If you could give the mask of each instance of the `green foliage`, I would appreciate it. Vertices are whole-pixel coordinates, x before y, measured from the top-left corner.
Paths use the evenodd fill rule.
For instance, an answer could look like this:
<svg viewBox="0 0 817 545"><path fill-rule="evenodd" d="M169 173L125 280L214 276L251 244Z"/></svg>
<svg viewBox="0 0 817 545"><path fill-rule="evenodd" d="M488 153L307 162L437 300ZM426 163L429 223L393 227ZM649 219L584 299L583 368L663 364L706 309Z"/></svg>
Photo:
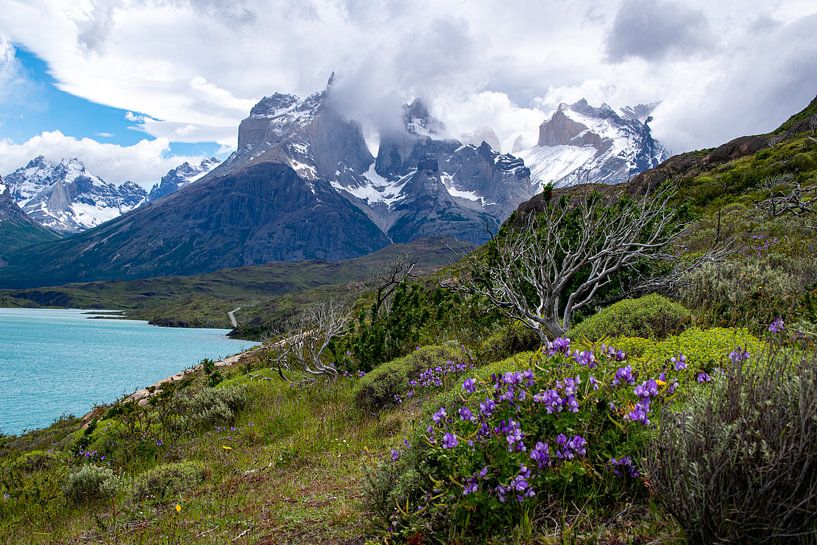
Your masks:
<svg viewBox="0 0 817 545"><path fill-rule="evenodd" d="M119 487L120 481L111 468L88 464L82 466L76 471L69 474L62 488L64 495L68 500L77 505L93 502L114 497Z"/></svg>
<svg viewBox="0 0 817 545"><path fill-rule="evenodd" d="M195 488L205 480L208 473L206 465L196 461L183 461L183 462L163 464L155 467L143 473L136 478L133 485L132 495L135 500L140 500L148 498L156 500L162 500L175 499L181 494Z"/></svg>
<svg viewBox="0 0 817 545"><path fill-rule="evenodd" d="M230 385L222 388L206 388L191 396L183 397L175 401L176 413L171 421L171 426L178 431L193 432L202 430L209 427L228 424L234 422L238 412L247 402L247 392L246 387L239 385Z"/></svg>
<svg viewBox="0 0 817 545"><path fill-rule="evenodd" d="M223 381L223 376L218 370L216 366L215 361L209 358L205 358L205 359L201 361L201 365L204 372L207 377L208 386L213 387L217 385Z"/></svg>
<svg viewBox="0 0 817 545"><path fill-rule="evenodd" d="M57 461L57 457L53 453L41 450L34 450L21 455L12 463L12 470L23 473L31 473L43 470L49 468Z"/></svg>
<svg viewBox="0 0 817 545"><path fill-rule="evenodd" d="M539 347L541 343L537 334L532 330L523 326L520 322L516 321L496 331L480 342L475 351L475 360L481 364L502 360L520 352L529 351Z"/></svg>
<svg viewBox="0 0 817 545"><path fill-rule="evenodd" d="M651 294L639 298L620 301L602 310L571 329L568 336L575 339L585 338L594 341L606 338L623 336L659 339L681 332L692 323L692 313L681 305L657 294Z"/></svg>
<svg viewBox="0 0 817 545"><path fill-rule="evenodd" d="M698 370L712 371L716 368L725 366L730 352L739 346L746 349L750 354L760 353L763 349L763 343L745 329L714 328L705 330L697 328L691 328L678 335L673 336L644 350L640 360L662 363L679 354L684 354L690 362Z"/></svg>
<svg viewBox="0 0 817 545"><path fill-rule="evenodd" d="M395 396L406 394L409 389L408 381L417 378L421 372L430 367L441 364L449 360L461 361L465 356L462 350L444 346L427 346L416 350L408 355L381 365L369 373L359 381L355 389L355 400L358 407L369 412L376 412L395 404Z"/></svg>
<svg viewBox="0 0 817 545"><path fill-rule="evenodd" d="M691 543L814 543L817 538L817 378L817 363L813 355L801 356L790 350L756 354L751 366L733 367L710 389L701 391L677 412L666 415L648 451L647 463L653 488L664 508L678 519Z"/></svg>

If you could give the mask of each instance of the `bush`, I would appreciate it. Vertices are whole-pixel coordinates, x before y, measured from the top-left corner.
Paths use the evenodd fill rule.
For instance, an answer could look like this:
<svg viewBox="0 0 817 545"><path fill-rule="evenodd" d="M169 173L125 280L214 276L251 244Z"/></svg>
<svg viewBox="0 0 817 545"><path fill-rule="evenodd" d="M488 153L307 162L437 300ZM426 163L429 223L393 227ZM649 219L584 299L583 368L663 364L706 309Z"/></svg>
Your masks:
<svg viewBox="0 0 817 545"><path fill-rule="evenodd" d="M119 479L110 468L90 465L84 465L78 470L68 475L67 479L62 488L64 495L68 500L77 505L110 498L115 495L119 486Z"/></svg>
<svg viewBox="0 0 817 545"><path fill-rule="evenodd" d="M481 364L502 360L521 352L533 350L541 345L538 335L532 330L523 326L520 322L514 322L509 326L505 327L486 338L480 343L475 352L475 360Z"/></svg>
<svg viewBox="0 0 817 545"><path fill-rule="evenodd" d="M623 336L656 339L662 339L670 335L679 333L692 323L692 313L681 305L657 294L651 294L635 299L628 299L615 303L583 321L571 329L568 336L575 339L585 338L594 341L606 338Z"/></svg>
<svg viewBox="0 0 817 545"><path fill-rule="evenodd" d="M155 467L143 473L136 478L133 488L132 497L137 500L148 498L159 500L164 500L193 489L203 482L207 475L207 468L203 463L194 461L184 461L184 462L164 464Z"/></svg>
<svg viewBox="0 0 817 545"><path fill-rule="evenodd" d="M172 425L178 431L194 431L213 426L228 424L234 422L238 412L244 407L247 401L246 387L242 385L231 385L226 387L206 388L189 397L180 399L177 403L177 413Z"/></svg>
<svg viewBox="0 0 817 545"><path fill-rule="evenodd" d="M817 538L817 357L797 358L783 352L756 357L755 365L730 369L711 391L701 391L682 411L664 415L659 434L652 443L647 460L652 485L663 507L678 520L692 543L814 543Z"/></svg>
<svg viewBox="0 0 817 545"><path fill-rule="evenodd" d="M410 390L409 381L418 378L423 371L431 367L442 365L449 361L461 361L466 357L462 350L443 346L427 346L418 349L408 355L381 365L369 373L358 382L355 391L355 401L358 407L369 412L376 412L397 403L397 396L402 396Z"/></svg>
<svg viewBox="0 0 817 545"><path fill-rule="evenodd" d="M407 447L392 451L390 459L371 470L366 481L367 502L374 514L397 539L471 543L484 543L488 537L518 532L527 541L544 520L565 520L576 515L576 505L608 511L612 503L646 500L647 492L639 476L639 454L651 435L663 405L698 385L692 363L686 368L669 362L642 370L630 368L626 356L614 350L576 352L562 339L559 345L533 353L521 354L475 371L449 391L434 400L442 403L431 408L432 415L420 426Z"/></svg>
<svg viewBox="0 0 817 545"><path fill-rule="evenodd" d="M45 469L51 466L56 460L56 456L52 453L41 450L34 450L21 455L14 462L12 466L13 470L23 473L31 473Z"/></svg>
<svg viewBox="0 0 817 545"><path fill-rule="evenodd" d="M738 346L744 348L751 354L760 353L763 348L763 344L745 329L713 328L705 330L697 328L690 328L679 335L673 336L644 350L641 359L649 361L663 362L679 354L684 354L697 370L713 371L719 367L723 367L728 360L728 354Z"/></svg>

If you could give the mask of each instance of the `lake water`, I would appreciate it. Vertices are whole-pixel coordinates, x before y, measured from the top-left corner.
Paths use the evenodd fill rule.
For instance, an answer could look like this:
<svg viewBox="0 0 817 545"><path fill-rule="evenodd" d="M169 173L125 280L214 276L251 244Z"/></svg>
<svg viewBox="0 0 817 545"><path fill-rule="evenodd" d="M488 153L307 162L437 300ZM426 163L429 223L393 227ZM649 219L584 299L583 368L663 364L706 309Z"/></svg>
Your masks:
<svg viewBox="0 0 817 545"><path fill-rule="evenodd" d="M198 363L205 358L215 359L237 353L257 343L228 339L224 329L191 329L154 327L143 321L112 319L91 319L85 310L0 309L0 431L7 434L18 434L24 430L45 427L64 414L83 415L98 403L107 403Z"/></svg>

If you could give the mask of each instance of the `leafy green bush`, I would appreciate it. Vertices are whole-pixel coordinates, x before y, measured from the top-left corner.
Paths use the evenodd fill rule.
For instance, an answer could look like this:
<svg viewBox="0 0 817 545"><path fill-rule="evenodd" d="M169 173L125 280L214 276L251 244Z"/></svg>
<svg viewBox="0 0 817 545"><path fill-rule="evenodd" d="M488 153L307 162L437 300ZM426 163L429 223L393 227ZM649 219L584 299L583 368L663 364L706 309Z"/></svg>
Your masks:
<svg viewBox="0 0 817 545"><path fill-rule="evenodd" d="M728 368L726 376L716 382L716 388L700 392L681 411L664 415L660 431L648 451L647 462L652 486L664 508L678 520L692 543L814 543L817 539L817 389L817 361L813 355L801 358L782 351L757 355L753 365Z"/></svg>
<svg viewBox="0 0 817 545"><path fill-rule="evenodd" d="M673 336L646 349L640 359L662 363L679 354L684 354L690 362L698 370L712 371L716 368L723 367L728 360L728 354L738 346L742 347L751 354L760 353L763 349L763 343L745 329L713 328L705 330L697 328L690 328L679 335Z"/></svg>
<svg viewBox="0 0 817 545"><path fill-rule="evenodd" d="M502 360L518 353L535 349L541 345L539 338L535 332L525 327L519 322L514 322L510 325L495 332L483 340L475 350L475 360L481 364Z"/></svg>
<svg viewBox="0 0 817 545"><path fill-rule="evenodd" d="M428 368L443 364L449 361L461 361L466 357L462 350L444 346L427 346L418 349L408 355L381 365L362 378L356 386L355 399L357 406L366 411L375 412L396 404L396 396L401 396L410 390L409 381L418 378L421 373Z"/></svg>
<svg viewBox="0 0 817 545"><path fill-rule="evenodd" d="M571 329L568 336L575 339L585 338L594 341L606 338L623 336L661 339L673 334L679 333L692 323L692 313L680 304L658 294L651 294L635 299L628 299L615 303L583 321Z"/></svg>
<svg viewBox="0 0 817 545"><path fill-rule="evenodd" d="M56 460L56 456L52 453L41 450L34 450L21 455L12 463L12 470L23 473L31 473L49 468Z"/></svg>
<svg viewBox="0 0 817 545"><path fill-rule="evenodd" d="M195 461L184 461L182 462L159 465L139 475L134 482L132 495L135 500L139 500L147 498L162 500L168 499L195 488L205 480L208 470L203 463Z"/></svg>
<svg viewBox="0 0 817 545"><path fill-rule="evenodd" d="M189 397L184 397L175 402L177 413L172 421L172 426L178 431L194 431L213 426L228 424L234 422L238 412L244 407L247 401L247 394L246 387L242 385L231 385L224 387L206 388Z"/></svg>
<svg viewBox="0 0 817 545"><path fill-rule="evenodd" d="M83 466L78 470L69 474L66 481L62 487L63 493L68 500L77 505L88 503L113 497L116 493L120 484L120 480L110 468L88 464Z"/></svg>
<svg viewBox="0 0 817 545"><path fill-rule="evenodd" d="M575 505L599 507L646 497L647 492L640 478L638 456L651 435L663 405L692 388L700 387L694 368L669 361L647 368L633 368L624 354L608 347L597 352L575 350L566 339L558 339L545 350L518 355L467 374L469 378L434 400L440 402L412 438L408 447L392 451L390 459L370 470L367 480L367 501L377 518L396 540L471 543L485 543L489 537L517 533L530 542L537 525L546 519L563 520L575 515Z"/></svg>

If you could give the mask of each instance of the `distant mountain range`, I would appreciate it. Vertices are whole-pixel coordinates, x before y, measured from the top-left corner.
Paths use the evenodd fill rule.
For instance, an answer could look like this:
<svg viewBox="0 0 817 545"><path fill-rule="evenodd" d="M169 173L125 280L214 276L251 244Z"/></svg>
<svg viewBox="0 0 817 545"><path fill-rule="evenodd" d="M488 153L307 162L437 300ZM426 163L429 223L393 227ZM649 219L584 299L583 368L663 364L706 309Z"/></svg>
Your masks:
<svg viewBox="0 0 817 545"><path fill-rule="evenodd" d="M586 181L620 182L639 171L655 165L667 152L649 136L648 106L617 112L608 106L593 109L585 101L562 107L542 124L538 145L514 155L498 152L498 137L486 126L467 136L467 142L447 137L444 123L433 117L420 99L403 106L402 126L381 135L377 157L368 150L360 125L337 109L330 86L304 99L279 93L261 99L238 128L238 149L219 165L212 158L197 166L185 164L170 172L148 193L131 183L115 187L89 174L78 161L64 161L55 166L39 158L8 177L12 196L32 218L65 233L94 228L60 241L16 252L0 275L1 283L18 287L85 280L144 277L171 274L192 274L271 261L308 259L335 260L364 255L392 243L403 243L431 236L448 236L477 243L487 240L518 205L538 193L544 183L568 184ZM115 218L104 223L105 213Z"/></svg>

